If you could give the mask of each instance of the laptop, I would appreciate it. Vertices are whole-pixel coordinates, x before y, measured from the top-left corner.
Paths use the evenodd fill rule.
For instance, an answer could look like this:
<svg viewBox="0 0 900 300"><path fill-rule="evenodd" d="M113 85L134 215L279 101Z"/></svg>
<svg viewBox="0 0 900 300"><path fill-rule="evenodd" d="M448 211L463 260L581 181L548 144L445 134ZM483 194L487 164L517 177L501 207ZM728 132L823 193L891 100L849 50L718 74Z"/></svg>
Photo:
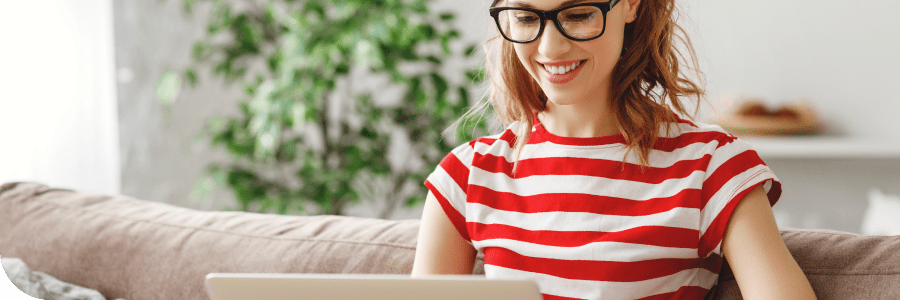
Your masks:
<svg viewBox="0 0 900 300"><path fill-rule="evenodd" d="M255 300L259 299L272 300L357 300L361 299L382 300L507 300L541 300L542 298L535 283L527 280L509 280L487 279L483 276L473 275L436 275L412 278L408 275L356 274L296 274L212 273L206 276L207 292L212 300Z"/></svg>

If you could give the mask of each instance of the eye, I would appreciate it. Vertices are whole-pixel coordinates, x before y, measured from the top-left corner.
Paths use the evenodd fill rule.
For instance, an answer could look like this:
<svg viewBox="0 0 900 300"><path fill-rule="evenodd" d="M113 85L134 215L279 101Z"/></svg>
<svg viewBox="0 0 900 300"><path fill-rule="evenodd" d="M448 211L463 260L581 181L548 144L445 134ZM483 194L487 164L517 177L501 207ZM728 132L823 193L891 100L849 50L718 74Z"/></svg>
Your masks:
<svg viewBox="0 0 900 300"><path fill-rule="evenodd" d="M561 17L562 21L571 22L587 22L595 19L598 13L602 13L598 9L590 7L580 7L567 10L561 13Z"/></svg>
<svg viewBox="0 0 900 300"><path fill-rule="evenodd" d="M513 18L516 23L520 24L529 25L537 22L539 19L538 17L532 14L517 14L513 16Z"/></svg>
<svg viewBox="0 0 900 300"><path fill-rule="evenodd" d="M565 19L568 21L580 22L589 20L593 18L595 14L593 13L581 13L577 14L572 14L566 15Z"/></svg>

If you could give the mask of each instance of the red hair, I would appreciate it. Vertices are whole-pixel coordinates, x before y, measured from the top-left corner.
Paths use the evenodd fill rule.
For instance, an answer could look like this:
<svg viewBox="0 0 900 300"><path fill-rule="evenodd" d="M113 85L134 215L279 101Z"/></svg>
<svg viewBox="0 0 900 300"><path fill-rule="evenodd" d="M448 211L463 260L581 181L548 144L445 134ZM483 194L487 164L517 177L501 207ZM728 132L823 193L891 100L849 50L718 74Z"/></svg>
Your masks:
<svg viewBox="0 0 900 300"><path fill-rule="evenodd" d="M685 70L692 72L699 81L702 77L691 42L684 30L676 22L678 13L673 0L644 0L639 5L636 20L625 25L622 57L613 71L610 103L619 132L626 138L628 152L635 150L638 154L641 165L648 166L648 155L659 136L661 125L670 122L677 122L677 113L691 120L694 116L686 110L682 98L696 98L695 113L705 92L701 86L685 74ZM486 69L491 81L488 102L495 110L502 123L510 124L516 121L520 122L516 133L517 139L513 147L517 163L522 149L529 138L534 123L533 116L546 108L547 97L519 60L512 44L498 35L484 44L487 54ZM486 108L487 102L468 112L467 116ZM491 47L491 40L499 41L499 50ZM684 47L688 58L677 47L677 42ZM494 0L491 7L496 6L501 0Z"/></svg>

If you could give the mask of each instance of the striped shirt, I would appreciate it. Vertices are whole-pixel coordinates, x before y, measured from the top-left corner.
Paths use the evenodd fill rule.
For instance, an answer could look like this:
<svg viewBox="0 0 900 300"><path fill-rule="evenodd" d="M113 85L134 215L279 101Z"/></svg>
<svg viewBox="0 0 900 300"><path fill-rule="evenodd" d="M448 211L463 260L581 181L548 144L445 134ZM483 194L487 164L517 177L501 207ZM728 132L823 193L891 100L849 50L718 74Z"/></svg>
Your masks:
<svg viewBox="0 0 900 300"><path fill-rule="evenodd" d="M486 277L532 280L537 283L544 299L703 299L716 284L723 259L721 244L726 225L738 201L757 185L764 186L771 205L777 201L781 192L780 182L750 146L717 126L680 121L663 131L649 155L649 167L642 168L634 150L627 154L623 135L588 138L556 137L537 123L522 153L516 172L512 173L514 157L511 149L518 124L512 124L501 134L477 139L451 150L425 182L461 236L484 254Z"/></svg>

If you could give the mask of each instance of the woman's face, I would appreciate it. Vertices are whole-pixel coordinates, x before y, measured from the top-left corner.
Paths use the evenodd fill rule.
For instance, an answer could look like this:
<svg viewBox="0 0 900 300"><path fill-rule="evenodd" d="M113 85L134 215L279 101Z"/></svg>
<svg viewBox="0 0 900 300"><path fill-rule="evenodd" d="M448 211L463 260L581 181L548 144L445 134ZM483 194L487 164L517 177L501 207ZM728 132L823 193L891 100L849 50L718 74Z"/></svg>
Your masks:
<svg viewBox="0 0 900 300"><path fill-rule="evenodd" d="M573 41L562 35L553 22L548 20L542 34L533 42L522 44L514 44L516 54L523 65L538 83L552 104L561 105L569 105L581 103L585 101L607 101L612 72L620 56L623 42L625 24L634 20L638 0L621 0L607 15L605 32L598 38L587 41ZM514 7L529 7L546 11L577 3L606 2L594 0L513 0L504 5ZM559 69L575 66L571 71L561 74ZM556 67L555 74L551 73L552 67Z"/></svg>

